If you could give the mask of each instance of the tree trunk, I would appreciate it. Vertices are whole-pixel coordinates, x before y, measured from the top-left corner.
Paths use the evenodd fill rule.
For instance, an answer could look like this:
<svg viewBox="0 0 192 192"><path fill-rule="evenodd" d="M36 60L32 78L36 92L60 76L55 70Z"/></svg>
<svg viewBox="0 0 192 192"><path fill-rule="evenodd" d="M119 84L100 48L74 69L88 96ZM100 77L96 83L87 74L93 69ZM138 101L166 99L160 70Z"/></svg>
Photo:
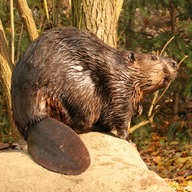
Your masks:
<svg viewBox="0 0 192 192"><path fill-rule="evenodd" d="M117 24L123 2L123 0L93 0L95 1L89 0L72 0L71 2L72 18L72 25L80 29L82 29L90 31L97 35L98 37L106 43L113 47L117 47Z"/></svg>
<svg viewBox="0 0 192 192"><path fill-rule="evenodd" d="M177 122L178 118L178 113L179 97L179 93L178 88L174 93L173 98L174 96L173 101L173 118L172 116L173 124L175 124ZM171 1L170 4L170 8L171 24L171 31L174 37L175 35L176 37L176 9L173 1ZM173 56L173 59L175 59L175 56Z"/></svg>
<svg viewBox="0 0 192 192"><path fill-rule="evenodd" d="M8 48L6 39L3 28L1 20L0 21L0 76L1 82L3 86L3 90L5 95L7 106L8 111L10 119L12 131L12 134L14 141L17 141L21 139L22 138L16 127L12 117L12 113L11 94L10 90L11 86L11 81L12 71L14 67L14 66L11 61L11 59Z"/></svg>
<svg viewBox="0 0 192 192"><path fill-rule="evenodd" d="M35 40L38 36L38 34L37 30L36 25L33 18L32 13L29 7L28 6L27 1L25 0L16 0L16 5L20 15L21 19L24 24L24 26L27 32L28 38L29 38L31 42Z"/></svg>

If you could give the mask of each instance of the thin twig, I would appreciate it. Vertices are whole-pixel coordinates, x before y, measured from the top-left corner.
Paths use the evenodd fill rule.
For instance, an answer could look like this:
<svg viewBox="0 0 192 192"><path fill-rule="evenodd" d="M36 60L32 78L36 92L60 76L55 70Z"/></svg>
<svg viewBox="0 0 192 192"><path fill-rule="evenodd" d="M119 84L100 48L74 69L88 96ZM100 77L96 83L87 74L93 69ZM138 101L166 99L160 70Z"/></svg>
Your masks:
<svg viewBox="0 0 192 192"><path fill-rule="evenodd" d="M154 106L155 104L155 102L157 98L159 91L158 89L154 94L154 97L151 105L148 113L148 117L150 117Z"/></svg>
<svg viewBox="0 0 192 192"><path fill-rule="evenodd" d="M161 95L156 101L154 105L158 103L158 102L162 97L165 93L171 84L172 82L171 80ZM178 69L180 65L188 56L187 54L180 62L177 67Z"/></svg>
<svg viewBox="0 0 192 192"><path fill-rule="evenodd" d="M161 105L156 106L155 110L154 111L152 115L152 112L154 107L157 103L160 100L167 90L172 82L172 80L168 85L164 91L158 99L157 98L159 91L158 89L156 92L155 92L153 100L148 113L148 120L145 120L136 125L131 128L130 127L130 123L128 126L128 133L132 133L132 132L140 127L152 122L153 120L154 115L156 114L158 110L168 103L172 102L172 100L167 100ZM166 44L160 54L160 56L161 56L167 46L174 38L174 35ZM180 62L177 67L178 68L183 61L183 60L187 58L189 56L185 56Z"/></svg>
<svg viewBox="0 0 192 192"><path fill-rule="evenodd" d="M160 54L160 56L161 56L165 49L168 45L175 37L174 35L166 44L162 50Z"/></svg>
<svg viewBox="0 0 192 192"><path fill-rule="evenodd" d="M128 122L127 132L129 135L130 131L130 126L131 122Z"/></svg>
<svg viewBox="0 0 192 192"><path fill-rule="evenodd" d="M158 102L162 97L165 93L169 87L171 85L172 81L170 82L169 83L161 95L156 101L154 104L155 106Z"/></svg>
<svg viewBox="0 0 192 192"><path fill-rule="evenodd" d="M50 24L49 13L48 11L47 0L44 0L45 9L48 22L48 24Z"/></svg>
<svg viewBox="0 0 192 192"><path fill-rule="evenodd" d="M188 55L186 55L180 62L177 67L178 68L183 61L187 58L188 58Z"/></svg>
<svg viewBox="0 0 192 192"><path fill-rule="evenodd" d="M132 0L130 0L125 3L122 5L124 6Z"/></svg>
<svg viewBox="0 0 192 192"><path fill-rule="evenodd" d="M151 123L150 118L147 120L145 120L136 125L131 128L130 127L129 134L132 133L134 132L132 131L134 131L140 127L141 127L150 123L150 121Z"/></svg>
<svg viewBox="0 0 192 192"><path fill-rule="evenodd" d="M155 117L153 116L162 108L166 105L173 102L173 100L171 99L167 100L163 103L164 104L158 105L156 106L154 111L152 115L151 116L151 117Z"/></svg>
<svg viewBox="0 0 192 192"><path fill-rule="evenodd" d="M21 26L21 31L19 37L18 49L17 54L17 63L19 59L20 47L21 41L23 30L23 22Z"/></svg>
<svg viewBox="0 0 192 192"><path fill-rule="evenodd" d="M10 0L10 11L11 25L11 60L14 65L14 19L13 4L13 0Z"/></svg>
<svg viewBox="0 0 192 192"><path fill-rule="evenodd" d="M154 97L151 105L148 113L148 117L152 115L151 114L153 110L153 108L157 102L156 100L159 92L159 90L157 90L154 95ZM175 37L174 35L165 45L162 50L160 54L160 57L162 55L165 49L168 45ZM157 55L159 55L159 52L157 52Z"/></svg>
<svg viewBox="0 0 192 192"><path fill-rule="evenodd" d="M148 120L145 120L136 125L129 129L129 133L131 133L135 130L142 126L143 126L152 122L155 114L163 107L169 103L173 102L172 101L171 98L170 100L166 100L163 104L156 106L155 110L152 115L148 117Z"/></svg>

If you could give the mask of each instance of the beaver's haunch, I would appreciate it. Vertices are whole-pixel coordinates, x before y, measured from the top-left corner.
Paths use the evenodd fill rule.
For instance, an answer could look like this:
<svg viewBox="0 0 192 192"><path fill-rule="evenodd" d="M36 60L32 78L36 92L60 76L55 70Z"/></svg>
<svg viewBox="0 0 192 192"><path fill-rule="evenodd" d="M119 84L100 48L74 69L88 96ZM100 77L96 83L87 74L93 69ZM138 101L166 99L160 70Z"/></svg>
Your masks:
<svg viewBox="0 0 192 192"><path fill-rule="evenodd" d="M170 81L175 79L177 65L174 60L167 58L148 54L134 53L130 51L120 50L115 49L102 42L92 33L71 27L65 27L61 28L55 28L43 34L32 43L22 55L18 63L13 72L11 92L12 92L13 116L20 133L24 136L28 143L29 152L33 157L35 161L48 169L66 174L79 174L85 170L90 165L90 159L88 151L78 136L72 129L79 133L88 132L96 129L96 127L101 127L101 131L109 131L113 129L117 129L117 136L127 140L128 136L126 130L128 125L134 112L141 113L142 109L140 102L141 97L145 94L153 92L163 87Z"/></svg>

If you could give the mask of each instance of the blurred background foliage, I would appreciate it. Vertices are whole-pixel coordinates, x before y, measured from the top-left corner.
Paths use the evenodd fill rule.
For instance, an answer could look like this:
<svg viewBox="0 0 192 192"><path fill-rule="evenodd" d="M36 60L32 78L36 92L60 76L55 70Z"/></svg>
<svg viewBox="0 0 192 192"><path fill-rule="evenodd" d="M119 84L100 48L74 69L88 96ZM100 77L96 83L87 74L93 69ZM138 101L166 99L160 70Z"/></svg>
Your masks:
<svg viewBox="0 0 192 192"><path fill-rule="evenodd" d="M173 58L179 62L186 54L188 57L181 65L178 72L178 78L174 81L164 97L160 100L159 105L164 100L169 99L173 99L173 103L168 104L157 113L152 123L135 131L132 135L133 140L137 143L139 143L145 138L150 137L150 133L155 131L162 135L167 135L169 132L169 138L176 139L180 138L179 133L183 134L182 138L188 139L191 133L192 107L192 100L191 96L192 88L192 6L192 0L136 0L125 0L122 9L119 21L118 34L118 48L123 49L127 49L139 52L150 53L159 53L170 38L175 37L168 46L162 56L168 56ZM47 19L43 0L27 0L28 4L32 11L35 22L39 33L49 29L50 25ZM19 14L15 6L14 5L15 41L15 55L16 61L18 61L18 57L27 47L29 43L25 29L22 30L22 23L20 19ZM57 20L57 26L66 26L71 25L71 19L70 0L61 0L57 2L56 12ZM9 135L9 124L4 96L1 85L0 88L0 137L7 142L10 142L6 135ZM0 15L8 41L9 43L11 38L10 11L9 0L0 0ZM147 118L147 113L154 95L150 95L142 100L144 111L142 115L138 117L134 117L132 121L132 126ZM53 27L53 6L54 0L47 0L49 16L50 18L51 24ZM21 44L19 48L19 38L21 34ZM186 137L182 131L186 131L187 135ZM179 125L173 128L174 124ZM182 130L184 126L186 130Z"/></svg>

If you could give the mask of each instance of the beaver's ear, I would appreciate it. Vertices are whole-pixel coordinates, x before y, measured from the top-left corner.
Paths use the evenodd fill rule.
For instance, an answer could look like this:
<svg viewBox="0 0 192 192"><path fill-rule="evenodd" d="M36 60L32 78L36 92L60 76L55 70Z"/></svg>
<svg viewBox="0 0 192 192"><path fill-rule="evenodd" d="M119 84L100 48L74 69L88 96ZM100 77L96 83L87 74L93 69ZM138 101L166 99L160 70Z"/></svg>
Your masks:
<svg viewBox="0 0 192 192"><path fill-rule="evenodd" d="M135 60L135 54L132 52L128 54L128 59L132 62L136 61Z"/></svg>

